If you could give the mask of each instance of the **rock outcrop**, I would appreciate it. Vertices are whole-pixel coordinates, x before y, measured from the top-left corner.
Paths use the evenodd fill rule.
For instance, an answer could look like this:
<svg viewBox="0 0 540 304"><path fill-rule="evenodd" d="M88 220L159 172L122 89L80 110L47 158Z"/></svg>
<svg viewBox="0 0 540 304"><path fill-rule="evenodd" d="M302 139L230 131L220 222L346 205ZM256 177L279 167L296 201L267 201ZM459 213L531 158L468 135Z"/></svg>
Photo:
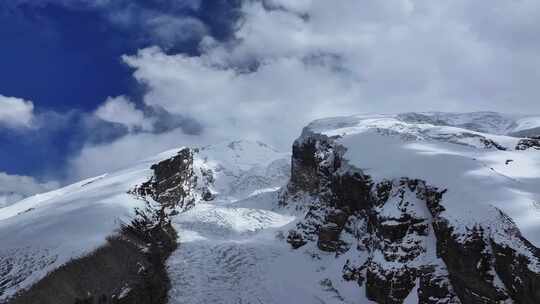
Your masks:
<svg viewBox="0 0 540 304"><path fill-rule="evenodd" d="M338 137L330 137L305 130L301 138L296 141L293 147L291 180L280 200L282 206L299 205L307 209L305 218L289 233L287 240L293 248L300 248L310 242L315 242L321 251L335 252L336 256L353 252L358 256L357 262L348 261L343 267L343 279L357 281L360 286L365 285L366 296L371 300L381 303L402 303L413 288L417 288L419 303L520 303L527 304L540 303L540 295L538 283L540 279L540 251L523 238L516 226L502 211L498 211L498 223L487 227L480 223L464 233L459 232L445 216L444 202L446 190L429 185L430 181L406 178L375 181L360 169L350 165L344 155L346 148L337 142Z"/></svg>
<svg viewBox="0 0 540 304"><path fill-rule="evenodd" d="M540 136L536 136L538 137L533 137L521 139L519 141L515 148L517 150L522 150L533 149L540 150Z"/></svg>
<svg viewBox="0 0 540 304"><path fill-rule="evenodd" d="M197 189L198 185L203 184L211 184L213 180L213 176L211 171L201 171L199 175L195 172L194 163L194 154L198 153L197 149L185 148L179 151L177 155L169 159L164 160L152 166L151 169L155 171L151 179L135 189L133 192L142 197L148 197L157 202L167 210L175 211L190 208L195 202L197 198L196 194L200 194L203 200L212 200L212 195L208 188L203 186L201 189ZM198 179L206 179L202 182ZM201 190L197 192L194 190Z"/></svg>

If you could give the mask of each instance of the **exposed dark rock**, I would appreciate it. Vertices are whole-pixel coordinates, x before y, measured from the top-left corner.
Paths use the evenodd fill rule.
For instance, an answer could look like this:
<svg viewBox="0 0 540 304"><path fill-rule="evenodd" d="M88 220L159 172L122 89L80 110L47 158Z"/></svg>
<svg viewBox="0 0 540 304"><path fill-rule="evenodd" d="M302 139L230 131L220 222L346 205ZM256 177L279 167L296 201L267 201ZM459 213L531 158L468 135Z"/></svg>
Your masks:
<svg viewBox="0 0 540 304"><path fill-rule="evenodd" d="M311 139L305 142L300 142L298 141L293 144L292 153L291 176L291 181L290 185L295 188L292 192L303 191L310 193L316 193L319 185L318 170L320 161L317 156L318 148L318 141L314 139Z"/></svg>
<svg viewBox="0 0 540 304"><path fill-rule="evenodd" d="M371 263L367 270L366 285L366 294L367 298L378 303L393 304L401 304L413 288L415 286L416 274L415 270L404 267L398 271L385 271L380 265L375 263Z"/></svg>
<svg viewBox="0 0 540 304"><path fill-rule="evenodd" d="M336 207L348 213L371 208L374 202L371 192L373 186L370 178L362 173L360 172L348 172L344 174L335 174L336 170L328 173L332 174L330 180L330 189L333 194L331 198L331 204ZM342 160L338 158L341 163Z"/></svg>
<svg viewBox="0 0 540 304"><path fill-rule="evenodd" d="M291 230L288 235L287 238L287 242L295 249L297 249L305 245L307 242L300 233L295 230Z"/></svg>
<svg viewBox="0 0 540 304"><path fill-rule="evenodd" d="M468 233L464 241L458 241L456 237L452 235L452 228L448 226L445 222L440 221L434 225L437 238L437 248L438 252L445 262L449 271L452 284L462 303L466 304L479 303L499 303L504 300L508 299L508 295L494 284L494 277L491 272L493 266L492 261L493 256L489 254L486 242L484 240L484 232L481 227L476 227Z"/></svg>
<svg viewBox="0 0 540 304"><path fill-rule="evenodd" d="M329 212L326 216L326 224L321 227L320 228L318 236L318 247L322 250L327 251L334 252L338 250L340 245L340 235L346 224L349 217L347 213L339 209L336 209Z"/></svg>
<svg viewBox="0 0 540 304"><path fill-rule="evenodd" d="M506 287L508 292L515 302L525 304L540 303L540 274L538 268L540 257L540 250L532 245L530 242L523 237L510 218L505 215L501 211L501 219L506 225L504 233L513 237L513 242L522 244L521 253L505 244L501 244L497 240L492 238L490 243L493 249L495 260L495 268L499 277ZM531 265L536 265L535 271L531 270Z"/></svg>
<svg viewBox="0 0 540 304"><path fill-rule="evenodd" d="M427 266L420 269L421 270L417 273L419 281L418 294L419 303L424 304L437 304L441 303L452 304L459 304L461 303L459 299L456 295L448 279L440 274L437 274L435 267L431 266Z"/></svg>
<svg viewBox="0 0 540 304"><path fill-rule="evenodd" d="M484 145L485 148L493 148L504 151L504 150L508 150L503 146L494 141L495 140L484 138L480 138L480 142Z"/></svg>
<svg viewBox="0 0 540 304"><path fill-rule="evenodd" d="M530 137L532 138L528 138L520 139L518 143L515 148L517 150L522 150L533 149L540 150L540 137Z"/></svg>
<svg viewBox="0 0 540 304"><path fill-rule="evenodd" d="M321 250L326 251L334 252L338 249L341 230L342 228L337 225L338 224L332 223L328 223L320 227L318 235L318 246Z"/></svg>
<svg viewBox="0 0 540 304"><path fill-rule="evenodd" d="M344 211L339 209L336 209L326 215L326 222L335 224L336 226L340 227L340 231L344 228L346 224L349 217L348 213Z"/></svg>
<svg viewBox="0 0 540 304"><path fill-rule="evenodd" d="M154 200L166 207L173 208L177 207L182 208L189 208L194 202L188 195L187 191L192 188L197 183L196 176L193 170L193 150L186 148L179 151L177 155L169 159L160 162L151 167L154 171L154 175L149 181L144 183L139 187L135 189L135 192L142 197L149 196Z"/></svg>

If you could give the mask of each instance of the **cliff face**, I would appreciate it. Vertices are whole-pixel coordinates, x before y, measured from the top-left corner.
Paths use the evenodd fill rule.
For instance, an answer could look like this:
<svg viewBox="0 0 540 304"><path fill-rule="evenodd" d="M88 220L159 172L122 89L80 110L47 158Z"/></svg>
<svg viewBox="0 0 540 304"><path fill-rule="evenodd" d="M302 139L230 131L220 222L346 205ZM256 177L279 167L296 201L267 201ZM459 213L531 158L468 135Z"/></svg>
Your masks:
<svg viewBox="0 0 540 304"><path fill-rule="evenodd" d="M305 204L308 211L304 217L289 234L287 239L293 248L300 248L309 242L316 242L320 250L334 252L338 256L343 254L359 256L355 261L347 261L343 266L343 279L356 281L365 288L367 298L380 303L402 303L412 290L417 289L418 303L505 303L509 301L516 303L540 303L540 287L539 250L524 238L512 220L501 211L497 209L497 222L487 226L481 221L465 229L454 227L454 223L446 218L444 202L447 189L430 186L430 181L405 177L376 180L362 170L351 165L344 156L347 148L338 142L339 138L313 133L308 130L293 146L291 180L281 198L281 205Z"/></svg>

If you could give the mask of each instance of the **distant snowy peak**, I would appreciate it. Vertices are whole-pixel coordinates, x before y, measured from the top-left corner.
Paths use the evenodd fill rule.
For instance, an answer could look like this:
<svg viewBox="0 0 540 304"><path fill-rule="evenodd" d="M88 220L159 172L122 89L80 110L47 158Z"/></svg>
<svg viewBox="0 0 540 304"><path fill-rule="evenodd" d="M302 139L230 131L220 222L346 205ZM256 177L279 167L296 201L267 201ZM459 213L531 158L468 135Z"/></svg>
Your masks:
<svg viewBox="0 0 540 304"><path fill-rule="evenodd" d="M288 179L290 168L290 154L280 152L268 145L257 141L238 140L204 147L198 149L194 149L194 164L197 172L203 172L211 182L208 186L209 191L218 199L226 198L234 200L241 199L251 194L258 189L282 186Z"/></svg>
<svg viewBox="0 0 540 304"><path fill-rule="evenodd" d="M425 123L443 126L449 126L485 133L497 135L526 136L540 135L540 116L536 115L512 115L493 112L450 113L438 112L421 112L419 113L406 113L397 115L399 119L407 122L418 123Z"/></svg>
<svg viewBox="0 0 540 304"><path fill-rule="evenodd" d="M231 170L248 170L254 167L265 167L273 161L282 158L286 158L288 154L279 152L274 148L264 143L258 141L240 140L226 142L202 147L197 149L200 156L208 162L227 167Z"/></svg>
<svg viewBox="0 0 540 304"><path fill-rule="evenodd" d="M409 112L398 114L375 114L369 115L363 114L345 117L320 119L310 124L310 127L327 125L329 127L338 127L339 124L355 124L359 121L363 120L382 119L394 119L403 123L416 124L426 124L434 126L441 126L454 127L471 131L499 135L512 135L516 133L540 128L540 115L514 115L491 112L450 113L446 112Z"/></svg>
<svg viewBox="0 0 540 304"><path fill-rule="evenodd" d="M435 112L421 112L419 113L406 113L397 115L398 119L408 122L415 123L424 123L442 126L449 126L485 133L500 135L505 135L514 132L519 120L523 119L523 117L517 116L505 115L494 112L451 113ZM540 117L532 117L532 119L536 119L540 124Z"/></svg>
<svg viewBox="0 0 540 304"><path fill-rule="evenodd" d="M502 150L514 150L520 144L520 137L540 137L540 116L531 116L527 117L507 115L491 112L455 113L429 112L409 113L385 115L358 115L323 119L312 122L305 128L304 133L319 133L331 136L339 136L343 134L371 131L389 135L398 135L407 140L433 140L482 148L492 148Z"/></svg>

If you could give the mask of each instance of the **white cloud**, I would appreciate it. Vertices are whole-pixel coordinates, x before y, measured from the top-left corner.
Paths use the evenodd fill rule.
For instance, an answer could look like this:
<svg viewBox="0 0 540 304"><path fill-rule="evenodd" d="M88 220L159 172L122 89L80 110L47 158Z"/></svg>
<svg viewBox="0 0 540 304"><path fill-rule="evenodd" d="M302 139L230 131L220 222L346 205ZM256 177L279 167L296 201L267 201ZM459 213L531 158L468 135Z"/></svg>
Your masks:
<svg viewBox="0 0 540 304"><path fill-rule="evenodd" d="M195 57L179 54L167 54L157 48L142 49L137 55L123 57L125 62L136 70L134 74L137 80L149 88L144 100L149 106L159 105L171 112L190 116L200 121L208 128L213 128L236 137L258 137L272 141L276 144L288 144L308 121L319 117L360 112L388 112L422 110L457 110L540 111L536 81L540 75L540 46L531 42L515 46L504 41L521 33L530 38L540 36L540 13L532 1L515 2L510 6L501 0L475 6L479 16L509 33L503 37L492 34L493 29L479 24L471 10L472 3L464 0L445 3L419 0L365 1L267 0L264 5L259 1L244 1L241 9L243 16L237 27L234 42L219 43L207 37L201 45L202 55ZM522 20L524 10L536 16ZM496 18L503 10L506 18Z"/></svg>
<svg viewBox="0 0 540 304"><path fill-rule="evenodd" d="M131 165L137 161L157 154L170 149L186 146L196 146L208 144L218 140L219 139L208 134L196 135L186 135L179 129L160 134L146 133L130 134L117 140L112 143L99 145L88 145L83 148L80 153L72 158L69 163L71 171L69 174L69 180L76 180L118 170Z"/></svg>
<svg viewBox="0 0 540 304"><path fill-rule="evenodd" d="M105 121L124 125L130 130L138 129L147 130L151 130L152 126L152 120L145 118L143 111L136 109L135 104L130 101L126 96L118 96L116 97L110 97L93 113L99 118Z"/></svg>
<svg viewBox="0 0 540 304"><path fill-rule="evenodd" d="M32 126L32 121L34 117L34 112L33 114L34 106L32 101L28 101L20 98L12 97L7 97L0 94L0 126L5 126L13 128L27 128Z"/></svg>
<svg viewBox="0 0 540 304"><path fill-rule="evenodd" d="M0 171L0 208L7 206L31 195L52 190L58 187L58 184L55 182L41 183L37 181L32 177L16 175L10 175Z"/></svg>
<svg viewBox="0 0 540 304"><path fill-rule="evenodd" d="M320 117L367 112L395 112L424 110L461 111L490 110L509 112L540 112L537 84L540 74L540 3L533 0L513 1L496 0L489 3L460 0L445 2L422 0L361 1L283 0L246 1L241 6L242 17L236 27L233 41L218 42L207 36L200 45L201 56L168 53L156 47L140 50L137 54L123 57L124 61L135 70L134 77L148 89L143 101L149 106L159 106L170 112L195 119L204 126L204 141L228 138L261 139L286 150L307 122ZM109 145L87 146L73 164L81 176L99 173L90 167L100 164L102 171L115 166L117 159L123 164L123 155L137 147L145 147L132 160L167 148L198 141L193 137L187 137L177 130L166 135L141 134L128 136Z"/></svg>
<svg viewBox="0 0 540 304"><path fill-rule="evenodd" d="M339 107L340 101L347 100L353 92L347 91L348 81L321 66L306 64L297 58L280 58L269 64L261 66L256 73L238 73L232 68L222 69L216 68L204 57L192 58L181 55L173 56L165 55L157 49L146 49L136 57L125 58L127 62L138 70L135 74L137 79L152 88L146 96L144 101L151 106L161 106L169 111L190 116L202 123L208 132L253 139L262 139L271 134L288 134L283 138L286 142L271 142L275 144L289 144L292 134L298 134L300 125L307 120L322 115L337 115L343 108ZM323 85L317 85L320 81Z"/></svg>

